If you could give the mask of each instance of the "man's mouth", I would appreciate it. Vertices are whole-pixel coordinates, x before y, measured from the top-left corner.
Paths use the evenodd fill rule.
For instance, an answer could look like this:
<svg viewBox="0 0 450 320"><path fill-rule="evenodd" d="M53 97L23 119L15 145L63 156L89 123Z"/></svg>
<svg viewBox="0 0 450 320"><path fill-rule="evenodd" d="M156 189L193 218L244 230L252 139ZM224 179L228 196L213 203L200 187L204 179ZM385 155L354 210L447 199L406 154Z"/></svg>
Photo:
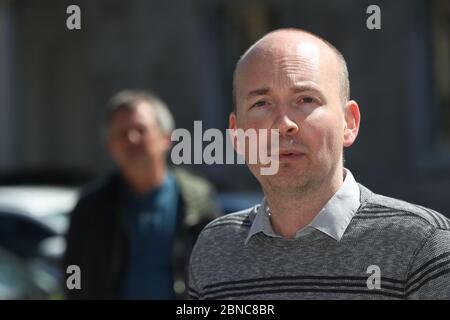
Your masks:
<svg viewBox="0 0 450 320"><path fill-rule="evenodd" d="M281 151L277 154L273 154L273 157L278 157L280 161L292 161L297 160L305 156L305 154L301 152L294 150L283 150L285 151Z"/></svg>

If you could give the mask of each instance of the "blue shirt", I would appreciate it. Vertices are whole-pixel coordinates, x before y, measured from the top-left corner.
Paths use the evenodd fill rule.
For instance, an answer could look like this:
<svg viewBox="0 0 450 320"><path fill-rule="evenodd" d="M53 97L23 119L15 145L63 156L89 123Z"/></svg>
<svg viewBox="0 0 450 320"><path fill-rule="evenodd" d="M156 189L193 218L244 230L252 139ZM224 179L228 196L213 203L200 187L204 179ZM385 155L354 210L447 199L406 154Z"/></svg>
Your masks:
<svg viewBox="0 0 450 320"><path fill-rule="evenodd" d="M126 192L124 217L128 229L130 248L128 261L123 284L122 298L127 299L174 299L175 295L173 287L173 270L172 261L173 243L176 232L177 224L178 200L179 192L173 174L167 173L163 184L159 187L146 194L138 195L130 190Z"/></svg>

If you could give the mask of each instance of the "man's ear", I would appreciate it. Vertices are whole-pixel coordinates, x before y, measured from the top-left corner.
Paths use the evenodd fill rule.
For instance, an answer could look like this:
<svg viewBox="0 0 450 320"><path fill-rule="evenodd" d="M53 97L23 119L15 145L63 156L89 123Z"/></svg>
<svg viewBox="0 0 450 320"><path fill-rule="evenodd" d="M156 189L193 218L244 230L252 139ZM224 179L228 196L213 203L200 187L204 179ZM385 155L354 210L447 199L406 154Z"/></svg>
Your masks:
<svg viewBox="0 0 450 320"><path fill-rule="evenodd" d="M360 113L358 104L353 100L351 100L346 103L344 110L344 126L343 147L350 147L355 141L359 131L360 123Z"/></svg>
<svg viewBox="0 0 450 320"><path fill-rule="evenodd" d="M235 112L231 112L229 116L229 128L230 138L234 149L237 153L241 155L245 153L241 150L241 149L237 135L237 121Z"/></svg>

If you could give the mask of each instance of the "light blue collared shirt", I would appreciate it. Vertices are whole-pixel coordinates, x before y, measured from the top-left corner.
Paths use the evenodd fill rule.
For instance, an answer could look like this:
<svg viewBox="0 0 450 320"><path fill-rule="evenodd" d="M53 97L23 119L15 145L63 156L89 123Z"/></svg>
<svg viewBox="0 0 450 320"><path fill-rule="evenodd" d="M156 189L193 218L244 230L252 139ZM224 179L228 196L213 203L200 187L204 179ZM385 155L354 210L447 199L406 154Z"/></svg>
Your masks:
<svg viewBox="0 0 450 320"><path fill-rule="evenodd" d="M344 182L339 189L309 224L296 232L295 238L309 234L315 229L333 238L337 241L340 241L351 220L360 206L360 189L353 176L349 170L344 168L345 174ZM257 210L255 217L253 221L248 235L245 241L245 245L253 235L262 232L268 236L281 238L281 236L276 234L273 230L268 213L268 209L265 198Z"/></svg>

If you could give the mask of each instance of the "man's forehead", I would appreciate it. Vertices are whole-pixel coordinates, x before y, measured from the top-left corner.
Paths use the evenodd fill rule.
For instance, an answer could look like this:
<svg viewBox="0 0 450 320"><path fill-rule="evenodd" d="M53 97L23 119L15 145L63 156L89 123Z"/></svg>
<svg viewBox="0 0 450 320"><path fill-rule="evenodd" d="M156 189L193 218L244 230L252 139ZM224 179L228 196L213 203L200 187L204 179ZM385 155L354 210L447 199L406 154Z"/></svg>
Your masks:
<svg viewBox="0 0 450 320"><path fill-rule="evenodd" d="M306 41L299 42L290 42L270 43L266 46L267 45L262 45L254 48L246 53L243 57L241 62L242 66L255 60L268 59L275 59L284 57L288 56L292 57L296 57L300 59L307 59L316 60L319 56L323 55L323 50L317 43Z"/></svg>
<svg viewBox="0 0 450 320"><path fill-rule="evenodd" d="M325 79L328 72L336 70L333 66L328 66L329 62L327 58L322 55L319 47L306 41L288 49L284 48L269 51L263 50L257 50L253 52L244 60L237 70L236 75L235 83L237 91L242 94L242 90L246 91L252 90L256 87L276 85L283 85L294 86L302 82L320 82L320 79Z"/></svg>
<svg viewBox="0 0 450 320"><path fill-rule="evenodd" d="M317 71L324 62L324 60L318 48L309 44L302 44L290 50L280 49L269 51L258 51L251 54L242 61L237 70L237 76L248 76L248 73L272 73L283 70L288 74L296 74L296 72L308 72Z"/></svg>
<svg viewBox="0 0 450 320"><path fill-rule="evenodd" d="M142 122L146 123L148 122L153 123L155 120L155 116L153 108L146 102L137 102L134 106L130 107L124 107L117 110L112 116L112 122Z"/></svg>
<svg viewBox="0 0 450 320"><path fill-rule="evenodd" d="M238 63L236 71L238 75L245 67L253 64L258 61L265 60L268 62L290 57L312 64L316 63L320 60L329 62L336 61L335 53L321 40L308 34L287 32L279 32L281 33L270 34L257 42L246 51Z"/></svg>
<svg viewBox="0 0 450 320"><path fill-rule="evenodd" d="M245 64L255 58L263 58L290 55L296 55L308 59L315 59L315 57L328 54L331 50L322 40L310 34L301 31L283 30L279 30L268 34L258 41L247 50L241 58L238 67Z"/></svg>

